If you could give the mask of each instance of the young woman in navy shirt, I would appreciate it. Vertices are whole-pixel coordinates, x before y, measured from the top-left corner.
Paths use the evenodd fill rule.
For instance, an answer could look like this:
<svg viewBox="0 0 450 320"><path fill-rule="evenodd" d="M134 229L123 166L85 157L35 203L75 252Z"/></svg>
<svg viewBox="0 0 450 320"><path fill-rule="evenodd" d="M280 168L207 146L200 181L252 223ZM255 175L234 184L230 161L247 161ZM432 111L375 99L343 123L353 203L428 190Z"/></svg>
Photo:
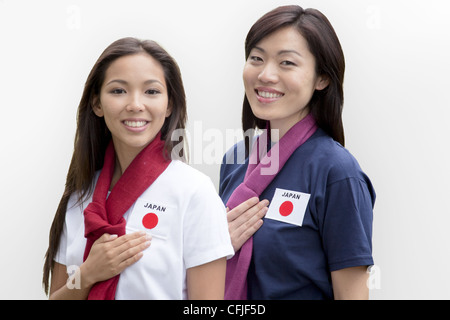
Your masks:
<svg viewBox="0 0 450 320"><path fill-rule="evenodd" d="M243 202L228 212L229 229L236 254L250 237L253 242L251 259L246 278L248 299L367 299L369 294L367 284L368 276L367 267L373 264L371 239L375 192L369 179L364 173L355 159L344 146L344 133L342 121L343 95L343 85L345 62L341 46L333 28L327 18L316 9L303 9L298 6L284 6L271 11L258 20L249 31L245 44L246 62L243 73L245 89L242 117L243 131L251 129L278 129L278 139L282 139L290 129L307 117L313 118L317 127L314 133L292 153L288 160L261 194ZM234 190L243 182L248 167L251 140L237 144L225 154L220 174L220 196L226 205ZM269 148L278 141L273 135L268 144ZM245 158L245 163L238 162Z"/></svg>

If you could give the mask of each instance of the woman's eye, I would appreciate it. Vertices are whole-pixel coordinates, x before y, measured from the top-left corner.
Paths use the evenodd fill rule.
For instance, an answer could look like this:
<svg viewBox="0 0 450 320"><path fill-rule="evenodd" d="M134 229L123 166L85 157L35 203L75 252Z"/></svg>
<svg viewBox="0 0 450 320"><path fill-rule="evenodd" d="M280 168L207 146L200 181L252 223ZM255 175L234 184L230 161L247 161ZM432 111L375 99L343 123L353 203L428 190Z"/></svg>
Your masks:
<svg viewBox="0 0 450 320"><path fill-rule="evenodd" d="M255 62L259 62L263 61L262 58L261 58L257 56L250 56L249 60L250 58L250 60Z"/></svg>
<svg viewBox="0 0 450 320"><path fill-rule="evenodd" d="M286 61L282 61L281 64L285 66L296 66L296 65L295 63L291 61L285 60Z"/></svg>
<svg viewBox="0 0 450 320"><path fill-rule="evenodd" d="M124 89L114 89L110 91L112 92L110 93L115 94L121 94L126 93Z"/></svg>
<svg viewBox="0 0 450 320"><path fill-rule="evenodd" d="M153 95L159 94L161 92L158 90L154 89L150 89L146 91L146 94Z"/></svg>

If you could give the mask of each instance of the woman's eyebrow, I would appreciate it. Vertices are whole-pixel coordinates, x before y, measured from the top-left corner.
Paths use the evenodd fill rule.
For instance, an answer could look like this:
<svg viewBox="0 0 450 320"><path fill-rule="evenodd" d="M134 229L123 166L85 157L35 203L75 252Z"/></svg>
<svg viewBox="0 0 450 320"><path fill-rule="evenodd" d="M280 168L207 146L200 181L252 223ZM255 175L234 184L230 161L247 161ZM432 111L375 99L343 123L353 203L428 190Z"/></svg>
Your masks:
<svg viewBox="0 0 450 320"><path fill-rule="evenodd" d="M262 52L263 53L265 53L265 50L263 48L255 46L254 49L255 49Z"/></svg>
<svg viewBox="0 0 450 320"><path fill-rule="evenodd" d="M154 83L158 83L163 86L165 85L160 81L156 79L150 79L148 80L147 80L143 83L146 85Z"/></svg>
<svg viewBox="0 0 450 320"><path fill-rule="evenodd" d="M295 50L280 50L278 53L278 55L286 54L288 53L292 53L297 55L301 57L303 56L297 51Z"/></svg>
<svg viewBox="0 0 450 320"><path fill-rule="evenodd" d="M123 85L127 85L128 83L127 81L120 79L114 79L110 81L105 85L111 85L109 84L114 83L116 82ZM158 83L162 85L161 81L154 79L149 79L144 82L144 85L146 85L154 83Z"/></svg>
<svg viewBox="0 0 450 320"><path fill-rule="evenodd" d="M110 81L105 85L110 85L112 83L117 82L117 83L125 85L129 83L128 82L124 80L118 79L114 79Z"/></svg>
<svg viewBox="0 0 450 320"><path fill-rule="evenodd" d="M285 49L287 50L282 50L278 51L277 55L287 54L288 53L292 53L297 55L301 57L303 56L297 51L292 49ZM263 53L267 52L262 48L256 46L253 48Z"/></svg>

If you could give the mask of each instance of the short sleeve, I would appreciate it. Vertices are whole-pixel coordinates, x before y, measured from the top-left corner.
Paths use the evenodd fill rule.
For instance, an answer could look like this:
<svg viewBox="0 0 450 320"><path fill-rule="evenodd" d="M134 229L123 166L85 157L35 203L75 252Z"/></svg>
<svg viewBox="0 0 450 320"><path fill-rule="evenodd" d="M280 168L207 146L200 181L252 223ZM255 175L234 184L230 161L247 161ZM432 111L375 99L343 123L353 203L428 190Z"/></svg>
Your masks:
<svg viewBox="0 0 450 320"><path fill-rule="evenodd" d="M84 237L84 231L83 229L81 240L79 236L80 226L84 227L83 205L77 204L77 197L74 192L70 197L68 202L63 229L60 237L58 249L54 259L58 263L68 266L74 264L81 265L80 259L74 259L74 256L77 256L79 250L78 246L74 246L74 243L79 243L77 242L85 243L86 239ZM74 255L74 248L77 248L77 251ZM80 250L84 250L84 247Z"/></svg>
<svg viewBox="0 0 450 320"><path fill-rule="evenodd" d="M358 178L347 178L342 180L335 182L327 186L326 197L326 205L323 220L322 233L323 245L328 261L330 271L333 271L345 268L366 265L373 265L372 250L372 232L373 210L374 194L370 184L365 181Z"/></svg>
<svg viewBox="0 0 450 320"><path fill-rule="evenodd" d="M186 268L190 268L216 260L223 257L230 258L234 253L231 243L226 216L226 210L210 179L205 177L204 181L197 188L190 200L184 219L184 259Z"/></svg>

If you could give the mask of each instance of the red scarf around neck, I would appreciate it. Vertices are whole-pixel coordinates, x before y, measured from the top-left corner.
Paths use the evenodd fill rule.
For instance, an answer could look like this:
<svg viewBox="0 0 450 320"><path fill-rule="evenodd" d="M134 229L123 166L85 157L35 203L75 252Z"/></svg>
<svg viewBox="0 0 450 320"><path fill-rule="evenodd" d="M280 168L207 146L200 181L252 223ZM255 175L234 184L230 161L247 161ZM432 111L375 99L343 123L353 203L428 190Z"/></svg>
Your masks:
<svg viewBox="0 0 450 320"><path fill-rule="evenodd" d="M121 236L125 234L126 220L122 217L125 213L145 190L152 184L167 167L171 161L164 158L164 142L161 138L161 133L158 134L151 143L142 150L136 157L122 175L113 188L109 196L108 193L110 187L115 165L115 152L112 140L106 150L104 164L100 174L93 194L92 201L84 210L85 230L85 236L87 239L83 262L87 258L94 242L105 233ZM88 299L101 300L114 300L118 281L120 274L110 279L97 283L91 288Z"/></svg>

